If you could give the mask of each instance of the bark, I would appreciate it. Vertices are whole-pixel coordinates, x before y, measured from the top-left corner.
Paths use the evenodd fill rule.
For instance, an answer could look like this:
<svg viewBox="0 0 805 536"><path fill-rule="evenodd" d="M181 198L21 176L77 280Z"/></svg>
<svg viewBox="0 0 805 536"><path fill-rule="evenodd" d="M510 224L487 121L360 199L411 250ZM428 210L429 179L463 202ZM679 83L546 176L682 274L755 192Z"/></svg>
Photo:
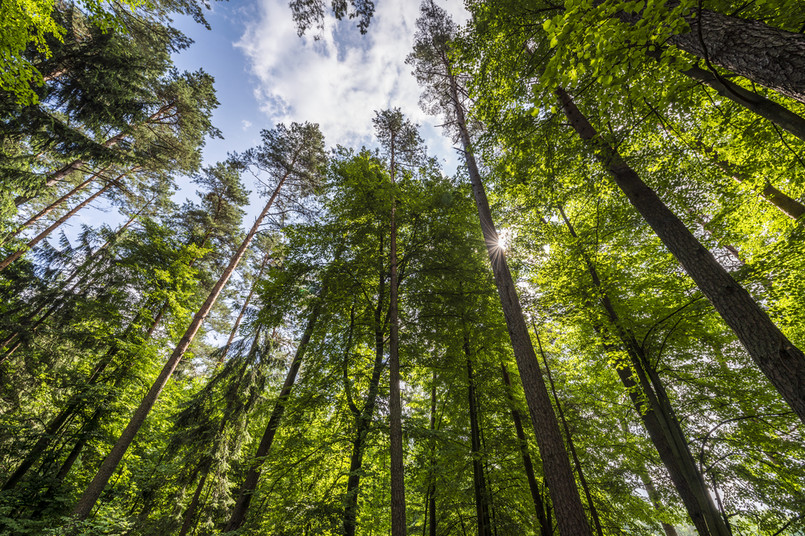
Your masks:
<svg viewBox="0 0 805 536"><path fill-rule="evenodd" d="M787 108L767 98L746 89L722 77L716 75L711 71L695 66L680 72L681 73L710 87L720 95L744 107L750 111L770 121L805 142L805 118L793 112Z"/></svg>
<svg viewBox="0 0 805 536"><path fill-rule="evenodd" d="M436 536L437 532L437 524L436 501L435 471L434 467L435 463L435 443L431 444L431 465L429 475L428 498L429 532L429 536ZM433 382L431 394L430 419L429 430L434 433L436 426L436 373L434 369L433 378Z"/></svg>
<svg viewBox="0 0 805 536"><path fill-rule="evenodd" d="M683 224L608 143L602 140L565 91L559 88L557 94L563 109L577 133L592 146L598 159L612 175L615 182L708 299L725 322L734 332L754 361L801 419L805 423L805 355L786 338L765 312L698 241Z"/></svg>
<svg viewBox="0 0 805 536"><path fill-rule="evenodd" d="M110 181L86 199L77 205L28 242L24 248L21 248L8 256L0 263L0 272L6 268L12 263L18 259L26 252L50 235L50 233L56 229L78 212L110 189L121 178L131 172L126 172L113 181Z"/></svg>
<svg viewBox="0 0 805 536"><path fill-rule="evenodd" d="M198 483L190 504L187 510L184 514L183 522L180 531L179 536L185 536L193 525L194 523L196 511L200 502L200 498L209 473L204 471Z"/></svg>
<svg viewBox="0 0 805 536"><path fill-rule="evenodd" d="M685 33L671 36L668 41L681 49L702 59L707 63L725 69L800 102L805 103L805 35L778 29L758 21L742 19L707 10L702 10L687 17L691 30Z"/></svg>
<svg viewBox="0 0 805 536"><path fill-rule="evenodd" d="M480 429L477 412L477 402L468 334L465 329L463 347L465 355L468 380L468 400L471 434L471 453L473 469L473 475L476 509L476 515L478 531L478 536L491 536L491 528L489 506L489 495L487 491L481 455Z"/></svg>
<svg viewBox="0 0 805 536"><path fill-rule="evenodd" d="M383 368L384 334L384 325L382 317L385 299L385 272L383 260L383 243L381 235L379 267L378 300L374 313L375 347L375 359L367 393L363 407L359 412L357 407L351 406L354 415L356 428L352 443L352 451L350 461L350 469L346 489L343 525L343 536L355 536L359 488L362 471L362 463L365 447L365 442L368 435L379 389L380 376Z"/></svg>
<svg viewBox="0 0 805 536"><path fill-rule="evenodd" d="M565 433L565 437L583 490L586 498L592 519L598 536L603 536L602 528L600 523L600 519L594 502L575 447L570 429L560 402L550 370L548 360L539 340L539 336L535 328L535 335L537 338L540 353L542 357L545 367L550 386L559 416Z"/></svg>
<svg viewBox="0 0 805 536"><path fill-rule="evenodd" d="M270 451L277 430L281 423L284 412L304 356L321 312L326 288L323 286L310 312L307 323L282 387L250 468L240 489L237 500L224 532L234 531L241 527L245 520L254 493L257 487L263 464Z"/></svg>
<svg viewBox="0 0 805 536"><path fill-rule="evenodd" d="M676 488L694 525L701 536L729 536L729 531L712 500L703 477L691 454L687 439L671 406L661 382L642 349L630 332L625 328L602 285L596 269L588 257L583 253L583 258L602 307L615 331L615 338L620 340L630 360L615 364L616 371L627 392ZM573 239L579 238L561 206L559 212ZM599 335L605 336L605 329L598 321L594 321L594 328ZM616 353L618 349L606 342L605 347L609 353ZM646 373L646 369L651 371L652 381ZM660 392L665 400L660 401Z"/></svg>
<svg viewBox="0 0 805 536"><path fill-rule="evenodd" d="M141 403L132 416L129 423L79 500L72 514L82 521L88 517L98 498L105 487L165 386L184 355L226 284L254 238L262 222L267 215L289 173L286 173L281 179L262 211L257 218L251 229L199 310L194 316L189 326Z"/></svg>
<svg viewBox="0 0 805 536"><path fill-rule="evenodd" d="M88 185L105 171L109 167L105 167L91 175L68 192L33 216L6 236L0 243L0 245L4 244L10 239L15 237L38 221L58 208L68 200L81 191L83 191Z"/></svg>
<svg viewBox="0 0 805 536"><path fill-rule="evenodd" d="M406 536L405 493L403 457L402 418L402 408L400 388L399 339L398 296L397 237L396 214L396 199L392 199L392 205L390 219L390 287L389 291L390 301L389 309L390 327L389 358L390 387L389 396L390 458L391 496L391 536ZM392 187L395 183L395 172L394 136L392 133L391 144L391 177Z"/></svg>
<svg viewBox="0 0 805 536"><path fill-rule="evenodd" d="M233 326L227 341L217 361L216 366L220 366L224 361L238 330L256 289L257 284L260 280L268 261L270 257L270 252L266 252L261 263L259 270L251 286Z"/></svg>
<svg viewBox="0 0 805 536"><path fill-rule="evenodd" d="M512 390L512 386L508 372L504 364L501 363L502 374L508 400L511 407L511 413L514 424L524 468L535 509L536 515L540 525L540 536L550 536L551 532L551 527L546 510L547 506L543 500L535 475L532 461L529 452L527 440L522 423L522 419L520 413L516 408Z"/></svg>
<svg viewBox="0 0 805 536"><path fill-rule="evenodd" d="M657 511L662 512L664 509L659 494L656 490L648 474L644 471L639 475L649 498L652 504ZM678 535L674 526L663 521L661 521L662 528L666 536L678 536Z"/></svg>
<svg viewBox="0 0 805 536"><path fill-rule="evenodd" d="M539 369L510 271L504 253L498 246L498 238L481 177L471 149L471 142L459 96L458 86L454 75L449 74L450 89L465 157L483 233L515 357L523 384L526 399L544 467L545 475L559 527L561 536L582 536L591 534L561 435L544 380ZM449 62L445 57L445 66L450 74Z"/></svg>

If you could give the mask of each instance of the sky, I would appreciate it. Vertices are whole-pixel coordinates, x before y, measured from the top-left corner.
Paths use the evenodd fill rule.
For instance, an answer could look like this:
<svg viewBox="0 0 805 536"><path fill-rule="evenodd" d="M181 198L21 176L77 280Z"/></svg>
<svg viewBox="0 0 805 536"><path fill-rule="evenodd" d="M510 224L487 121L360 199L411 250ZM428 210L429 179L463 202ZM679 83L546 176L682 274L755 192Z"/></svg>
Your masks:
<svg viewBox="0 0 805 536"><path fill-rule="evenodd" d="M377 0L375 13L366 35L361 35L353 21L328 20L318 41L309 35L299 38L286 0L233 0L214 3L207 15L211 32L189 20L177 21L178 27L196 42L174 59L178 68L190 70L201 68L215 76L219 105L212 122L223 132L224 140L209 140L204 153L205 162L212 163L225 158L228 152L241 151L260 143L260 130L281 122L306 121L319 123L329 148L339 144L352 147L374 146L372 119L376 110L398 106L414 122L419 123L430 154L439 157L450 174L458 163L456 153L437 127L438 119L426 116L418 106L420 90L405 59L412 47L419 4L416 0ZM458 20L463 21L467 16L459 0L439 2Z"/></svg>

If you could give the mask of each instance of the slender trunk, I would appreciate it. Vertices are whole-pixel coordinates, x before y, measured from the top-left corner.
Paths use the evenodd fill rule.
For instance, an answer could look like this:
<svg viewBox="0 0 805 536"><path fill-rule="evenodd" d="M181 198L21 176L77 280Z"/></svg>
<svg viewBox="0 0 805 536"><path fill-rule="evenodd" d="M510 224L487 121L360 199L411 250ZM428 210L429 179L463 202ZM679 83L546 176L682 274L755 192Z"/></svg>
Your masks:
<svg viewBox="0 0 805 536"><path fill-rule="evenodd" d="M787 216L796 220L805 215L805 205L792 198L772 185L767 178L758 193L771 204ZM738 183L752 184L752 178L744 173L739 167L722 157L715 148L697 139L691 145L719 168L725 174L730 177ZM667 124L666 120L652 107L653 112L657 115L666 132L673 135L684 142L682 135L675 129Z"/></svg>
<svg viewBox="0 0 805 536"><path fill-rule="evenodd" d="M472 459L478 536L491 536L491 528L489 506L489 495L487 490L481 457L481 449L480 432L477 411L477 402L468 333L465 329L463 345L466 362L468 381L468 400L471 434L471 455Z"/></svg>
<svg viewBox="0 0 805 536"><path fill-rule="evenodd" d="M208 471L204 471L198 483L190 504L187 510L184 514L183 522L180 531L179 536L185 536L193 525L194 523L196 511L200 502L200 498L208 476Z"/></svg>
<svg viewBox="0 0 805 536"><path fill-rule="evenodd" d="M251 286L233 326L227 341L217 361L216 366L220 366L224 361L238 330L244 316L255 292L257 285L260 280L268 261L270 257L270 252L266 252L261 263L259 270Z"/></svg>
<svg viewBox="0 0 805 536"><path fill-rule="evenodd" d="M359 488L362 471L362 460L376 402L383 365L384 341L384 325L382 317L385 301L385 271L383 259L384 245L381 233L378 265L378 301L374 313L375 347L375 359L367 393L363 407L359 412L356 407L352 408L355 418L356 431L352 441L352 450L350 462L350 468L344 502L343 536L355 536Z"/></svg>
<svg viewBox="0 0 805 536"><path fill-rule="evenodd" d="M691 28L689 32L671 36L668 41L687 52L705 60L705 62L725 69L800 102L805 103L805 36L773 27L758 21L742 19L707 10L700 10L687 18Z"/></svg>
<svg viewBox="0 0 805 536"><path fill-rule="evenodd" d="M791 111L787 108L767 98L750 91L727 79L716 75L711 71L695 66L682 71L681 73L710 87L723 97L729 99L750 111L770 121L805 142L805 118Z"/></svg>
<svg viewBox="0 0 805 536"><path fill-rule="evenodd" d="M516 409L510 378L505 365L501 361L501 368L507 396L510 404L512 417L514 424L524 468L535 509L536 515L540 524L540 536L550 536L551 532L551 528L546 509L546 505L543 500L535 475L532 461L529 452L527 440L522 423L522 419L519 410Z"/></svg>
<svg viewBox="0 0 805 536"><path fill-rule="evenodd" d="M535 328L535 335L544 364L556 407L565 433L565 437L581 484L587 501L589 510L596 530L597 536L603 536L603 533L598 512L592 497L591 492L582 468L572 436L570 429L560 402L550 370L548 361Z"/></svg>
<svg viewBox="0 0 805 536"><path fill-rule="evenodd" d="M644 470L639 475L649 498L649 499L654 507L658 512L662 512L664 510L659 493L656 490L648 474ZM674 526L661 520L661 525L666 536L678 536L678 535Z"/></svg>
<svg viewBox="0 0 805 536"><path fill-rule="evenodd" d="M582 536L591 534L561 435L544 380L539 369L511 274L503 251L498 245L498 238L481 178L472 150L455 77L451 73L449 81L466 162L479 215L480 222L514 353L523 384L526 399L543 463L546 481L552 498L561 536ZM449 60L444 58L444 62L450 74Z"/></svg>
<svg viewBox="0 0 805 536"><path fill-rule="evenodd" d="M621 341L630 361L621 361L615 364L616 371L627 392L676 488L694 525L701 536L727 536L729 533L713 502L703 477L690 452L687 440L675 415L660 380L639 344L623 325L602 285L596 269L587 255L582 256L590 274L596 295L600 297L601 305L615 330L615 337ZM560 205L559 212L573 238L578 239L576 232ZM594 321L593 327L600 335L605 337L604 328L599 321ZM605 342L606 350L614 354L618 349ZM646 370L650 371L651 381L646 374ZM664 401L660 401L660 394L664 396Z"/></svg>
<svg viewBox="0 0 805 536"><path fill-rule="evenodd" d="M389 360L390 385L389 398L390 456L391 496L391 536L406 536L406 530L404 468L403 463L402 410L400 387L399 339L398 296L397 237L396 214L396 198L393 198L390 219L390 247L389 251L390 265L390 287L389 291L390 301L389 309L390 325ZM395 172L394 137L392 133L391 144L391 177L392 187L395 183Z"/></svg>
<svg viewBox="0 0 805 536"><path fill-rule="evenodd" d="M275 434L280 425L285 409L288 400L306 351L322 309L324 296L326 292L326 282L310 312L306 326L287 374L283 385L250 468L240 489L237 500L228 523L224 532L234 531L241 527L245 520L254 493L257 487L262 467L271 448Z"/></svg>
<svg viewBox="0 0 805 536"><path fill-rule="evenodd" d="M30 218L24 223L10 233L0 241L1 246L10 239L16 236L33 225L38 221L55 210L79 192L83 190L109 167L108 166L91 175L68 192Z"/></svg>
<svg viewBox="0 0 805 536"><path fill-rule="evenodd" d="M84 166L88 162L83 159L76 159L49 175L45 181L44 188L50 188ZM128 131L123 131L106 140L102 145L105 149L111 149L127 137ZM175 103L171 102L161 107L144 122L148 124L158 119L175 107ZM35 197L35 195L30 197L20 196L14 200L17 207L29 201Z"/></svg>
<svg viewBox="0 0 805 536"><path fill-rule="evenodd" d="M738 284L643 181L609 144L602 140L565 91L559 88L557 92L562 108L580 137L590 142L597 157L612 175L616 183L697 285L726 323L734 332L754 361L805 423L805 354L788 340L743 287Z"/></svg>
<svg viewBox="0 0 805 536"><path fill-rule="evenodd" d="M429 536L436 536L437 532L437 525L436 502L435 496L436 492L435 479L435 442L431 438L431 450L429 474L428 494L428 505L427 510L429 517ZM430 420L429 429L433 434L436 428L436 372L434 368L433 377L433 382L431 392Z"/></svg>
<svg viewBox="0 0 805 536"><path fill-rule="evenodd" d="M0 271L6 268L12 263L21 257L27 251L49 236L51 232L59 227L79 211L103 194L113 186L118 184L118 180L133 172L138 168L134 168L124 173L119 175L116 179L109 181L102 187L93 194L73 208L27 243L26 247L19 249L4 259L0 264Z"/></svg>
<svg viewBox="0 0 805 536"><path fill-rule="evenodd" d="M108 367L120 349L119 344L113 344L95 367L85 383L85 389L71 397L64 409L51 420L32 448L14 472L3 485L2 492L14 488L32 466L36 463L68 421L83 407L85 390L91 387L97 383L101 375ZM149 338L161 320L166 308L164 306L155 318L147 334ZM140 318L139 314L129 325L123 333L122 337L124 340L128 338Z"/></svg>
<svg viewBox="0 0 805 536"><path fill-rule="evenodd" d="M87 518L96 502L155 403L164 387L178 365L229 279L251 243L263 220L267 215L283 184L289 173L286 173L279 182L272 195L249 232L201 307L194 317L186 331L143 400L132 416L129 423L81 497L72 514L82 520Z"/></svg>

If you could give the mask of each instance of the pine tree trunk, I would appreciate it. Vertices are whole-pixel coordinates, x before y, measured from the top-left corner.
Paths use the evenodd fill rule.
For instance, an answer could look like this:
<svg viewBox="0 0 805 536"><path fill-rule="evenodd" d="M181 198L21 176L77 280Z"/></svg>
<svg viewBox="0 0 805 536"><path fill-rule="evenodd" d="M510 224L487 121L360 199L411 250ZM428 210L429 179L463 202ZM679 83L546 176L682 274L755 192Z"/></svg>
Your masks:
<svg viewBox="0 0 805 536"><path fill-rule="evenodd" d="M528 447L527 439L524 430L519 410L516 409L510 378L505 366L501 361L501 368L507 397L511 407L511 411L525 472L534 505L537 518L540 524L540 536L551 536L551 528L546 511L547 506L544 502L538 485Z"/></svg>
<svg viewBox="0 0 805 536"><path fill-rule="evenodd" d="M132 416L127 426L83 494L73 511L73 515L80 520L87 519L96 502L124 455L168 381L184 355L211 309L254 238L263 220L267 215L283 184L290 173L286 173L279 182L271 196L249 232L201 307L194 317L186 331L143 400Z"/></svg>
<svg viewBox="0 0 805 536"><path fill-rule="evenodd" d="M257 284L260 280L268 261L270 257L270 252L266 252L261 263L259 270L253 282L236 319L235 323L234 323L227 341L217 361L216 366L220 366L224 361L238 330L256 289Z"/></svg>
<svg viewBox="0 0 805 536"><path fill-rule="evenodd" d="M523 384L526 399L544 467L545 475L558 523L560 534L564 536L583 536L591 534L561 435L544 380L539 369L510 271L504 254L498 245L498 238L481 178L472 150L455 77L450 75L451 95L453 101L465 157L483 233L515 357ZM449 63L446 63L447 72L450 72Z"/></svg>
<svg viewBox="0 0 805 536"><path fill-rule="evenodd" d="M671 36L668 41L679 48L712 64L742 76L754 82L805 104L805 35L782 30L757 21L738 18L707 10L702 10L687 17L691 30L685 33Z"/></svg>
<svg viewBox="0 0 805 536"><path fill-rule="evenodd" d="M610 145L600 138L587 120L579 111L568 94L560 88L556 90L562 107L576 132L592 146L598 159L612 175L615 182L708 299L725 322L734 332L754 361L801 419L805 423L805 354L788 340L742 286L738 284L690 232Z"/></svg>
<svg viewBox="0 0 805 536"><path fill-rule="evenodd" d="M306 326L292 362L286 375L285 380L257 450L250 468L240 489L237 500L228 523L224 532L234 531L241 527L244 522L261 473L261 468L267 457L271 448L275 434L281 423L285 408L312 335L322 309L324 296L326 292L326 281L310 312Z"/></svg>
<svg viewBox="0 0 805 536"><path fill-rule="evenodd" d="M108 190L121 178L130 172L121 175L113 181L110 181L86 199L65 214L27 243L26 247L19 249L4 259L0 264L0 271L4 270L12 263L18 259L26 252L50 235L50 233L56 229L78 212L103 194Z"/></svg>
<svg viewBox="0 0 805 536"><path fill-rule="evenodd" d="M95 179L108 168L108 166L91 175L68 192L50 204L6 236L0 243L1 246L10 239L15 237L58 208L68 200L81 191L82 191Z"/></svg>
<svg viewBox="0 0 805 536"><path fill-rule="evenodd" d="M489 506L489 495L487 491L481 456L480 430L477 412L477 401L469 341L469 336L465 328L463 346L466 362L468 382L468 402L470 422L471 454L472 460L478 536L491 536L491 528Z"/></svg>
<svg viewBox="0 0 805 536"><path fill-rule="evenodd" d="M182 526L181 525L179 536L185 536L193 525L200 500L201 494L205 485L209 472L204 471L198 483L190 504L184 514Z"/></svg>

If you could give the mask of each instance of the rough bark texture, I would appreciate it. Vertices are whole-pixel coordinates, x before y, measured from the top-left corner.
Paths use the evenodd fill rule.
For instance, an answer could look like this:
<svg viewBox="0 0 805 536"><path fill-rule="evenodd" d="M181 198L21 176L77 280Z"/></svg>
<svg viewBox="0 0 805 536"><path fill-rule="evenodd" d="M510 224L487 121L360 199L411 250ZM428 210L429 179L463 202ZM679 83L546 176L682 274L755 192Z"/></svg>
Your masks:
<svg viewBox="0 0 805 536"><path fill-rule="evenodd" d="M552 498L560 534L564 536L582 536L591 534L565 448L544 380L537 364L536 357L528 332L513 280L504 254L498 245L498 238L480 174L471 149L471 142L459 97L459 92L455 78L451 76L451 95L454 102L458 126L481 225L513 350L523 384L526 399L544 467L545 478Z"/></svg>
<svg viewBox="0 0 805 536"><path fill-rule="evenodd" d="M312 307L308 320L291 364L260 443L254 457L253 462L240 489L237 501L234 507L229 521L224 532L234 531L241 527L245 520L252 497L257 487L262 467L271 448L275 434L281 423L285 408L306 351L322 309L322 300L327 288L324 286Z"/></svg>
<svg viewBox="0 0 805 536"><path fill-rule="evenodd" d="M516 409L512 390L511 382L508 371L503 363L501 363L502 374L508 400L511 406L511 412L520 449L524 468L534 504L536 515L540 524L540 536L550 536L551 532L551 528L546 511L547 506L543 500L535 475L532 461L529 452L527 440L522 423L522 419L519 410Z"/></svg>
<svg viewBox="0 0 805 536"><path fill-rule="evenodd" d="M82 520L88 517L96 502L159 396L184 355L226 284L248 248L277 196L288 174L286 174L280 181L249 232L201 307L196 314L157 378L132 416L129 423L79 500L73 511L74 516Z"/></svg>
<svg viewBox="0 0 805 536"><path fill-rule="evenodd" d="M738 284L690 232L610 145L600 138L587 119L580 112L568 94L560 88L557 92L561 105L572 126L583 139L587 140L595 151L596 157L611 174L615 182L709 300L728 326L732 329L754 361L801 419L805 423L805 354L788 340L742 286Z"/></svg>
<svg viewBox="0 0 805 536"><path fill-rule="evenodd" d="M805 104L805 35L781 30L760 22L733 17L707 10L703 10L687 18L692 31L670 37L669 42L681 49L710 63L744 77L754 82Z"/></svg>

